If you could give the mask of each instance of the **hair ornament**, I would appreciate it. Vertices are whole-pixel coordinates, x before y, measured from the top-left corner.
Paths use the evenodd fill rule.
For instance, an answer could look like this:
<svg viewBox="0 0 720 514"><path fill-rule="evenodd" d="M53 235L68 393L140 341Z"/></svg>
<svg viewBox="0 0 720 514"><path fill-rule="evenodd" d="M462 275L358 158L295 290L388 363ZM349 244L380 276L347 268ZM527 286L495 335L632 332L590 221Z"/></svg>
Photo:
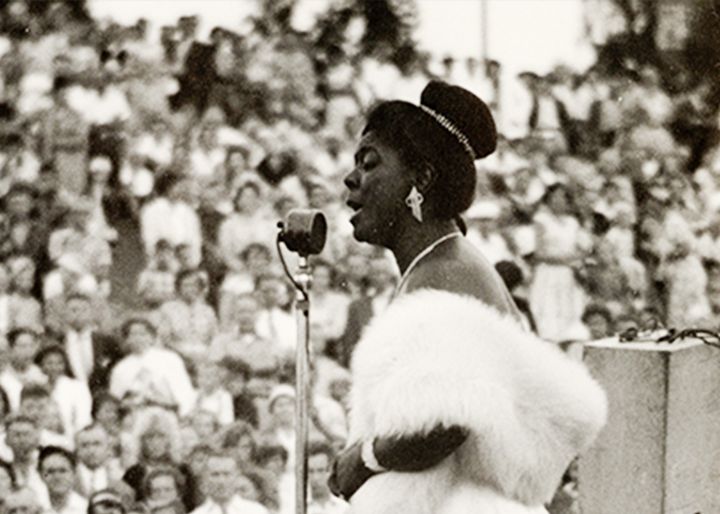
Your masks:
<svg viewBox="0 0 720 514"><path fill-rule="evenodd" d="M465 150L470 156L473 161L477 159L476 154L469 142L467 136L450 120L440 113L422 104L418 106L424 111L431 116L444 128L453 135L464 148Z"/></svg>

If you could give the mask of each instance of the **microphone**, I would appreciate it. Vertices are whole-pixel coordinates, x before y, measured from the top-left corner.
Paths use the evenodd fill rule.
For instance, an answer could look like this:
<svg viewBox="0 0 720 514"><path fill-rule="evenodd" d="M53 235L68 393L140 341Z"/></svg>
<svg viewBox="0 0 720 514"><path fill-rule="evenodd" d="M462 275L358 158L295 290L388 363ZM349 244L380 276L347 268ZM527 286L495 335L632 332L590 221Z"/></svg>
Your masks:
<svg viewBox="0 0 720 514"><path fill-rule="evenodd" d="M278 235L278 240L283 242L290 251L297 253L305 257L318 254L321 252L325 245L327 233L327 225L325 217L322 211L314 209L292 209L288 213L283 221L278 222L278 227L281 231Z"/></svg>

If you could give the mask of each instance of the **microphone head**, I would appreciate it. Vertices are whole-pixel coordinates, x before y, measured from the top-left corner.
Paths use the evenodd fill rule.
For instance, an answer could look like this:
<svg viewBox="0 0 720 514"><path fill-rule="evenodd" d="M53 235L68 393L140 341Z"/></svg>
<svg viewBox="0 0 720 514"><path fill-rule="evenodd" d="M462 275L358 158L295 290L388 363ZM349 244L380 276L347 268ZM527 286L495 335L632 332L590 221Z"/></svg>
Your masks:
<svg viewBox="0 0 720 514"><path fill-rule="evenodd" d="M286 246L290 251L295 252L303 256L315 255L320 253L324 247L327 235L327 223L324 215L320 210L312 209L292 209L287 214L285 220L279 223L280 231L279 238Z"/></svg>

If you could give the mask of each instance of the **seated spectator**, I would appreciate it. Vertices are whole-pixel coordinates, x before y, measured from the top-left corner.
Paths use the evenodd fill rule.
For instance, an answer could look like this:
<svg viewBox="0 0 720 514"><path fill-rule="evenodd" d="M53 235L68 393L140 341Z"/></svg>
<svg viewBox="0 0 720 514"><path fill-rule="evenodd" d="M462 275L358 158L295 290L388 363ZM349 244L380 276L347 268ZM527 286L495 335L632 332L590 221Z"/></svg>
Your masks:
<svg viewBox="0 0 720 514"><path fill-rule="evenodd" d="M586 307L582 317L582 320L588 332L588 337L591 341L603 339L611 336L614 332L612 314L607 308L602 305L596 304L591 304Z"/></svg>
<svg viewBox="0 0 720 514"><path fill-rule="evenodd" d="M88 499L93 494L109 487L122 478L123 472L119 459L113 457L110 438L104 427L98 423L93 423L78 431L75 436L76 455L78 460L77 471L77 491Z"/></svg>
<svg viewBox="0 0 720 514"><path fill-rule="evenodd" d="M224 386L222 369L216 361L210 359L196 363L196 379L198 390L196 404L196 408L200 410L211 414L216 422L222 425L228 425L233 422L234 418L233 405L233 400L231 395Z"/></svg>
<svg viewBox="0 0 720 514"><path fill-rule="evenodd" d="M349 512L349 505L344 501L332 495L329 488L328 483L334 459L334 452L330 445L323 443L311 443L308 448L308 473L309 495L307 510L309 514L343 514Z"/></svg>
<svg viewBox="0 0 720 514"><path fill-rule="evenodd" d="M109 392L116 398L122 398L128 393L136 395L144 403L177 408L181 416L189 413L194 405L196 395L183 361L176 353L159 346L155 327L144 318L130 318L123 326L122 333L130 354L117 363L111 372Z"/></svg>
<svg viewBox="0 0 720 514"><path fill-rule="evenodd" d="M39 347L38 336L32 329L20 328L11 331L7 336L9 349L8 361L0 375L0 385L7 394L12 412L19 410L21 391L25 385L44 382L45 378L41 370L32 362Z"/></svg>
<svg viewBox="0 0 720 514"><path fill-rule="evenodd" d="M277 371L282 355L277 343L260 336L258 332L259 302L254 295L247 293L235 298L234 313L234 324L224 332L215 337L211 345L210 351L213 356L218 359L229 357L242 360L250 364L254 372Z"/></svg>
<svg viewBox="0 0 720 514"><path fill-rule="evenodd" d="M236 462L231 456L221 453L214 453L208 457L205 472L202 481L207 499L204 503L192 512L192 514L213 514L218 510L228 514L267 514L268 510L258 503L241 498L236 489L236 478L238 471L238 466Z"/></svg>
<svg viewBox="0 0 720 514"><path fill-rule="evenodd" d="M60 345L52 344L41 349L35 357L35 361L45 375L52 400L56 403L59 408L63 426L63 434L71 439L76 432L90 423L91 419L91 413L92 399L87 385L80 380L70 377L70 365L64 350Z"/></svg>
<svg viewBox="0 0 720 514"><path fill-rule="evenodd" d="M165 409L157 407L151 407L140 412L135 423L133 444L135 451L134 464L127 469L122 480L132 487L136 494L136 501L145 501L147 490L143 487L146 477L155 469L162 467L169 467L184 477L186 486L182 492L183 505L189 512L193 507L193 485L189 468L180 462L180 431L176 415Z"/></svg>
<svg viewBox="0 0 720 514"><path fill-rule="evenodd" d="M55 446L46 446L41 449L38 459L38 467L40 475L48 490L48 503L44 505L46 514L86 514L88 506L88 500L73 490L76 473L76 460L74 455L66 449Z"/></svg>
<svg viewBox="0 0 720 514"><path fill-rule="evenodd" d="M175 287L176 275L179 265L175 257L174 249L167 240L161 239L156 243L154 253L146 268L139 274L137 285L137 292L146 307L154 310L165 302L173 299L175 295Z"/></svg>
<svg viewBox="0 0 720 514"><path fill-rule="evenodd" d="M167 302L161 306L159 313L160 321L160 331L167 346L177 351L184 357L191 361L206 355L209 345L217 330L217 319L215 313L205 299L207 292L207 279L199 269L182 271L177 275L176 282L177 299Z"/></svg>
<svg viewBox="0 0 720 514"><path fill-rule="evenodd" d="M23 256L17 256L7 261L10 274L10 288L11 324L13 328L27 327L38 331L43 325L42 307L40 303L34 296L36 267L34 262L30 258Z"/></svg>

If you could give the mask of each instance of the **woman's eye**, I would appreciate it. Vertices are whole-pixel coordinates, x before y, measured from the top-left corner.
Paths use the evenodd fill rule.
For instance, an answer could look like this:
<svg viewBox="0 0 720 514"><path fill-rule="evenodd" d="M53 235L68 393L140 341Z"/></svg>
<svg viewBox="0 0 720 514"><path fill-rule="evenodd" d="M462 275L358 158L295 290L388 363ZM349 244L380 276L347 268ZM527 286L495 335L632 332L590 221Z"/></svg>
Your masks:
<svg viewBox="0 0 720 514"><path fill-rule="evenodd" d="M373 152L369 152L364 154L361 160L361 165L364 169L368 169L373 167L377 164L379 160L377 155Z"/></svg>

